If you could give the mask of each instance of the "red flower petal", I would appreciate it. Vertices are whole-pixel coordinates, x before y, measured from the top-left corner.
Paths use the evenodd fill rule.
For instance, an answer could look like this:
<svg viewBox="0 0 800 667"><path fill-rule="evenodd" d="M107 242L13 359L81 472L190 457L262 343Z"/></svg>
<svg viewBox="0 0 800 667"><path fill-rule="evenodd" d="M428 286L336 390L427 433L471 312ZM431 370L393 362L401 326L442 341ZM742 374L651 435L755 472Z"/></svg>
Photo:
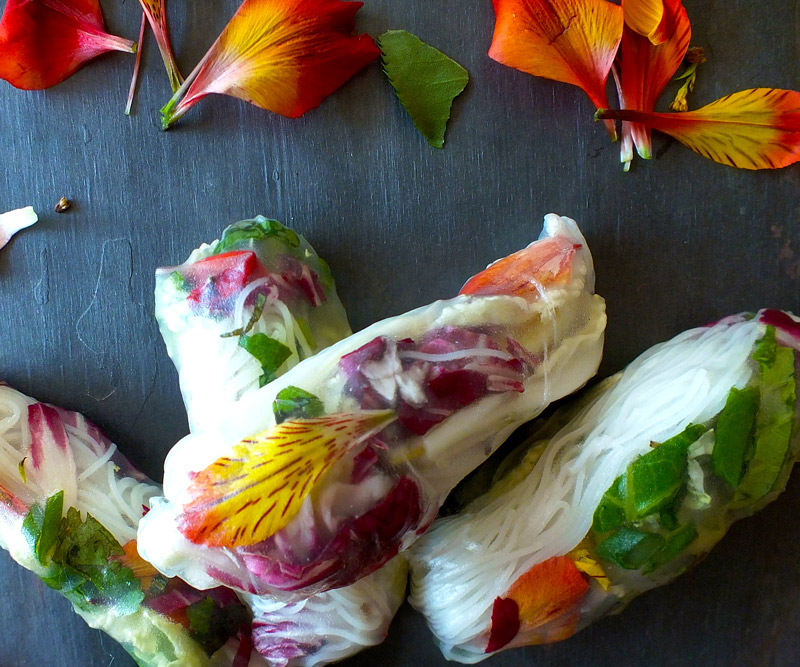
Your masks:
<svg viewBox="0 0 800 667"><path fill-rule="evenodd" d="M335 0L245 0L217 40L185 83L162 111L165 130L201 99L211 93L232 95L279 114L294 118L317 106L364 66L380 57L380 51L370 36L353 34L355 14L364 3Z"/></svg>
<svg viewBox="0 0 800 667"><path fill-rule="evenodd" d="M183 82L183 78L178 69L172 48L167 27L166 0L139 0L156 39L157 44L169 78L173 93L177 91Z"/></svg>
<svg viewBox="0 0 800 667"><path fill-rule="evenodd" d="M703 156L720 163L747 169L783 168L800 160L800 92L767 88L757 88L738 92L718 100L695 111L676 113L651 113L633 110L602 110L597 113L599 119L618 119L642 124L670 135Z"/></svg>
<svg viewBox="0 0 800 667"><path fill-rule="evenodd" d="M622 35L623 17L621 8L605 0L493 0L496 17L496 24L489 56L498 62L533 75L571 84L582 88L598 108L608 107L605 85ZM609 125L609 132L615 137L614 127Z"/></svg>
<svg viewBox="0 0 800 667"><path fill-rule="evenodd" d="M687 51L691 35L691 28L687 14L680 0L664 0L663 22L666 38L664 42L656 46L646 37L636 33L626 25L617 57L615 75L621 108L645 111L653 111L658 98L679 67ZM628 165L632 157L631 142L635 143L639 155L648 160L651 156L651 140L649 130L643 125L623 123L622 130L623 138L621 160Z"/></svg>
<svg viewBox="0 0 800 667"><path fill-rule="evenodd" d="M68 78L89 60L108 51L135 52L135 43L105 32L101 11L97 0L8 0L0 22L0 77L18 88L30 90L48 88Z"/></svg>

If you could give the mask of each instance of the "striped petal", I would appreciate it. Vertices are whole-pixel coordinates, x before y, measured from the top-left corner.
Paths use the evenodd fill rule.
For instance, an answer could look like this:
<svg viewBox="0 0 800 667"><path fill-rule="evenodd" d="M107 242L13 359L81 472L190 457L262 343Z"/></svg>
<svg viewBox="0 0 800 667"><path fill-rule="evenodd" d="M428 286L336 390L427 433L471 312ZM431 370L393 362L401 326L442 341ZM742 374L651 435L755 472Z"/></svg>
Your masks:
<svg viewBox="0 0 800 667"><path fill-rule="evenodd" d="M616 119L639 123L672 136L696 152L714 161L731 166L753 170L784 167L800 160L800 92L767 88L756 88L735 93L694 111L675 113L653 113L631 110L602 110L597 113L598 119Z"/></svg>
<svg viewBox="0 0 800 667"><path fill-rule="evenodd" d="M691 28L688 16L680 0L663 0L663 22L665 29L665 40L659 45L654 45L649 39L626 26L623 35L616 61L615 76L621 108L652 112L660 95L679 67L687 52L691 35ZM649 159L652 155L650 130L639 124L622 123L623 149L621 160L628 167L633 153L626 149L633 143L641 157Z"/></svg>
<svg viewBox="0 0 800 667"><path fill-rule="evenodd" d="M33 480L39 487L42 492L42 498L47 498L60 491L64 492L65 507L72 507L76 504L78 488L77 470L65 425L56 409L43 403L34 403L28 407L28 423L31 439L29 455L24 464L27 478Z"/></svg>
<svg viewBox="0 0 800 667"><path fill-rule="evenodd" d="M173 93L177 91L184 80L179 71L172 48L167 25L166 0L139 0L155 38L171 84Z"/></svg>
<svg viewBox="0 0 800 667"><path fill-rule="evenodd" d="M606 83L622 35L623 17L621 8L605 0L493 0L496 17L496 23L489 55L493 60L533 75L575 85L583 89L597 108L607 107Z"/></svg>
<svg viewBox="0 0 800 667"><path fill-rule="evenodd" d="M666 39L665 0L622 0L622 5L625 24L636 33L647 38L655 45L662 43Z"/></svg>
<svg viewBox="0 0 800 667"><path fill-rule="evenodd" d="M269 430L246 439L234 446L231 456L221 458L195 475L189 488L190 502L185 505L180 530L192 542L217 547L249 546L265 540L284 527L292 520L313 488L334 463L394 419L394 412L384 410L324 415L316 418L285 421Z"/></svg>
<svg viewBox="0 0 800 667"><path fill-rule="evenodd" d="M263 108L288 117L296 118L318 105L362 68L380 56L380 51L370 36L353 34L355 14L364 3L335 0L245 0L215 43L173 98L162 110L163 128L167 128L204 97L211 93L232 95Z"/></svg>
<svg viewBox="0 0 800 667"><path fill-rule="evenodd" d="M132 41L106 34L98 0L7 0L0 23L0 77L16 88L31 90L48 88L61 82L76 72L83 64L103 53L114 50L133 53L137 49Z"/></svg>

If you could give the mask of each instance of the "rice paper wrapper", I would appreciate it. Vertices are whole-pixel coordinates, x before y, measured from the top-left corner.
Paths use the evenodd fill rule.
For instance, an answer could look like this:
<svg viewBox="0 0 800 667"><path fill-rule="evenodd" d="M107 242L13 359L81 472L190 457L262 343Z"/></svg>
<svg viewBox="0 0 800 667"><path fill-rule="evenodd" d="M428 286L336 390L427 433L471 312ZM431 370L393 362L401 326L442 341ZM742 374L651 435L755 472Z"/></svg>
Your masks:
<svg viewBox="0 0 800 667"><path fill-rule="evenodd" d="M779 311L765 310L755 315L731 316L711 326L690 330L644 353L629 366L553 416L532 438L499 463L491 462L460 490L465 506L459 514L439 519L411 551L413 605L423 613L446 658L472 664L502 649L565 639L597 618L622 609L634 596L671 580L708 554L733 521L756 512L782 492L798 455L797 352L800 348L800 325L795 317Z"/></svg>
<svg viewBox="0 0 800 667"><path fill-rule="evenodd" d="M143 555L165 574L180 576L201 589L222 583L249 593L278 595L290 600L348 585L376 570L423 533L453 486L494 451L516 426L540 412L546 405L583 385L596 371L601 356L605 318L603 299L593 294L594 278L591 256L574 221L549 214L540 241L494 264L470 280L456 297L380 322L304 361L268 385L244 395L216 428L187 436L174 447L166 460L164 495L140 524L139 541Z"/></svg>
<svg viewBox="0 0 800 667"><path fill-rule="evenodd" d="M303 360L351 333L344 309L338 297L329 268L303 237L276 221L260 216L230 225L216 242L200 245L181 266L158 269L156 273L155 314L168 352L176 367L192 431L205 430L225 418L227 407Z"/></svg>
<svg viewBox="0 0 800 667"><path fill-rule="evenodd" d="M220 667L254 667L267 664L252 648L249 611L230 590L220 588L201 592L181 581L164 578L137 554L135 538L139 520L161 488L134 468L96 426L77 413L39 402L0 382L0 544L13 558L71 601L75 610L91 627L101 629L121 643L140 665L148 667L177 667L213 665Z"/></svg>

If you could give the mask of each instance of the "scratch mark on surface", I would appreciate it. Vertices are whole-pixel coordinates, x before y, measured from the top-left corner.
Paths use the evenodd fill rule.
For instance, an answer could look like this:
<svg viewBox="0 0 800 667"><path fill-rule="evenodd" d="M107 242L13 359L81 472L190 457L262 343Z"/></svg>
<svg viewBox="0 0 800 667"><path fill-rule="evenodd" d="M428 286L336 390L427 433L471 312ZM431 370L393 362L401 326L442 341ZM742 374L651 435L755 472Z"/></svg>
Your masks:
<svg viewBox="0 0 800 667"><path fill-rule="evenodd" d="M40 305L44 305L48 303L49 299L49 251L47 247L43 247L39 254L41 270L40 278L36 283L33 290L35 301Z"/></svg>

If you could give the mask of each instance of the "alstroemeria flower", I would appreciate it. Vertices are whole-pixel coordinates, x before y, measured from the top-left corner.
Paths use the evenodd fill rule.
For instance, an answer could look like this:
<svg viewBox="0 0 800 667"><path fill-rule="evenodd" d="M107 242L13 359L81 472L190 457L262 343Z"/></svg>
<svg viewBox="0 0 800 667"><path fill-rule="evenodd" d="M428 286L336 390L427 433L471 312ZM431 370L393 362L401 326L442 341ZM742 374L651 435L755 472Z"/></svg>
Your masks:
<svg viewBox="0 0 800 667"><path fill-rule="evenodd" d="M650 42L656 45L664 42L667 37L667 32L665 4L665 0L622 0L622 4L625 25L638 34L648 38Z"/></svg>
<svg viewBox="0 0 800 667"><path fill-rule="evenodd" d="M169 103L162 109L163 125L165 130L206 95L214 93L231 95L287 117L295 118L316 107L364 66L380 57L380 51L370 36L353 34L355 15L364 3L335 0L245 0L217 40Z"/></svg>
<svg viewBox="0 0 800 667"><path fill-rule="evenodd" d="M0 22L0 77L17 88L29 90L45 89L61 82L76 72L86 62L106 52L114 50L133 53L137 50L134 42L108 34L105 30L101 11L97 0L8 0Z"/></svg>
<svg viewBox="0 0 800 667"><path fill-rule="evenodd" d="M173 93L177 91L183 82L183 78L178 69L172 49L167 26L166 0L139 0L154 35L171 84Z"/></svg>
<svg viewBox="0 0 800 667"><path fill-rule="evenodd" d="M532 75L575 85L583 89L597 108L608 107L606 84L623 31L622 8L605 0L493 0L496 23L489 56L496 61ZM609 133L616 139L616 131L613 124L608 124Z"/></svg>
<svg viewBox="0 0 800 667"><path fill-rule="evenodd" d="M33 208L29 206L24 208L14 210L0 214L0 250L8 243L12 236L22 229L30 226L37 222L38 218Z"/></svg>
<svg viewBox="0 0 800 667"><path fill-rule="evenodd" d="M689 46L691 31L689 20L680 0L663 0L663 22L666 38L660 45L654 45L648 38L637 33L626 25L614 69L621 108L650 112L654 110L657 100L681 64ZM650 131L642 125L623 123L622 130L621 161L627 170L633 157L633 144L641 157L648 159L652 156Z"/></svg>
<svg viewBox="0 0 800 667"><path fill-rule="evenodd" d="M595 116L599 119L617 119L641 124L668 134L703 156L720 163L747 169L783 168L800 160L800 92L767 88L756 88L734 93L697 110L678 113L651 113L634 110L599 110Z"/></svg>

